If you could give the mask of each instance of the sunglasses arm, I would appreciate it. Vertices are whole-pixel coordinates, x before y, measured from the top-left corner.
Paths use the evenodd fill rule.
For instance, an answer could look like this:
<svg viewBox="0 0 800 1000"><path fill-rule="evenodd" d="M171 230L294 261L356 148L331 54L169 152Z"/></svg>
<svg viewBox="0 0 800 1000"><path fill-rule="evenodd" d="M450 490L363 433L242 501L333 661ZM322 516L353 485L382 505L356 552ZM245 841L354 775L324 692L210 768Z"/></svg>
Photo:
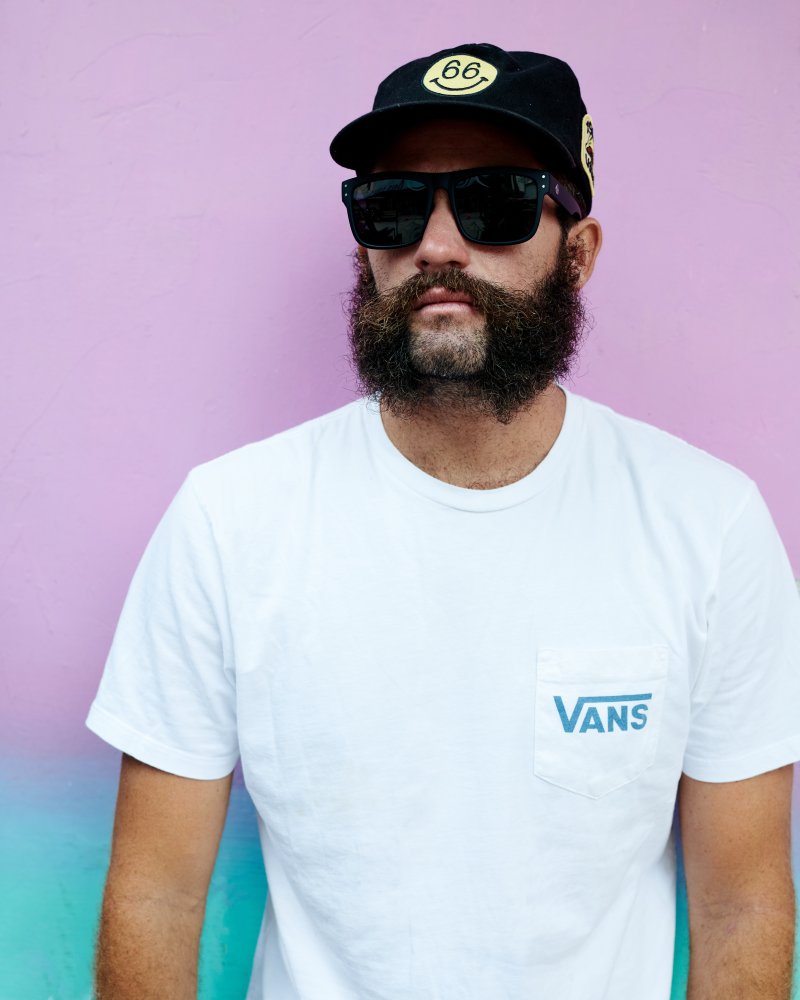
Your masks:
<svg viewBox="0 0 800 1000"><path fill-rule="evenodd" d="M583 218L583 214L576 200L566 188L563 184L556 180L553 176L548 174L548 188L546 192L562 207L571 215L579 220Z"/></svg>

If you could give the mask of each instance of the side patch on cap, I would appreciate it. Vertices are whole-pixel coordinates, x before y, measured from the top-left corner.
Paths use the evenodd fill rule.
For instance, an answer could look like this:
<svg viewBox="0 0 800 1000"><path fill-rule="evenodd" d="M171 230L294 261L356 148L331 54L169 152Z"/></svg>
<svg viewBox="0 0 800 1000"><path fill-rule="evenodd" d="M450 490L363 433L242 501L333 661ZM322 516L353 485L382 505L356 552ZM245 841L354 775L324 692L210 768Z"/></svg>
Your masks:
<svg viewBox="0 0 800 1000"><path fill-rule="evenodd" d="M593 197L595 192L594 171L594 132L592 119L590 115L586 114L583 119L582 128L581 163L584 170L589 180L590 187Z"/></svg>
<svg viewBox="0 0 800 1000"><path fill-rule="evenodd" d="M497 76L497 69L489 63L470 55L457 54L447 56L439 60L428 69L423 78L422 83L425 88L437 95L454 96L474 94L487 88L494 82Z"/></svg>

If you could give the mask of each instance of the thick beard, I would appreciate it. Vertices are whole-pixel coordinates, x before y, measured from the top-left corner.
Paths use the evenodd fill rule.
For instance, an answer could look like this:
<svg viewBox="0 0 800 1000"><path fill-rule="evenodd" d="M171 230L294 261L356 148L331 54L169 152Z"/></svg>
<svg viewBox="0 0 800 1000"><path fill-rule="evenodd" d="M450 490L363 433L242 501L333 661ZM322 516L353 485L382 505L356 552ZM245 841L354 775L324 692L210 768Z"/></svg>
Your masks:
<svg viewBox="0 0 800 1000"><path fill-rule="evenodd" d="M516 413L527 406L554 381L568 375L588 324L587 314L578 289L579 249L563 238L554 269L529 292L516 292L467 274L457 268L413 275L397 288L379 294L366 254L355 253L355 284L348 301L351 359L361 393L377 398L397 416L411 416L433 408L458 406L468 408L470 412L490 414L507 425ZM469 295L484 320L483 326L454 341L449 332L457 329L459 321L441 316L435 330L442 333L441 345L431 347L431 338L415 333L409 320L416 300L434 286Z"/></svg>

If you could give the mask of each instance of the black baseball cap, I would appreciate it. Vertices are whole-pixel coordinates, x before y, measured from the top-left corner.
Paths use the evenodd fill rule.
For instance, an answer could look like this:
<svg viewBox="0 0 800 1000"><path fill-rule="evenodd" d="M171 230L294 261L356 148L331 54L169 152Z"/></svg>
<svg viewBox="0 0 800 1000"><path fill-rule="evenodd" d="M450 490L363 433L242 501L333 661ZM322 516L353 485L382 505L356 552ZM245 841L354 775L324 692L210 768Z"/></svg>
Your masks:
<svg viewBox="0 0 800 1000"><path fill-rule="evenodd" d="M358 118L339 131L329 147L332 158L341 165L359 171L372 163L381 147L401 129L439 116L481 118L505 125L521 135L528 135L544 166L563 175L580 193L588 215L594 191L594 145L593 124L582 98L578 81L568 64L553 56L523 51L508 52L489 43L467 43L409 62L392 72L378 87L372 111Z"/></svg>

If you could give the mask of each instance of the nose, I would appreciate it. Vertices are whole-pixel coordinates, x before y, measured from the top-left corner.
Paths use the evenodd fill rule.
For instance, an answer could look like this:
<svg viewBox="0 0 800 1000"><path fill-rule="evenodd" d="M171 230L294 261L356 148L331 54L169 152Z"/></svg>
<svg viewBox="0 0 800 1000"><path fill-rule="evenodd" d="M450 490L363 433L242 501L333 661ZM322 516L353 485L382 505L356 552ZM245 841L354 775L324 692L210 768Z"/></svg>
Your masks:
<svg viewBox="0 0 800 1000"><path fill-rule="evenodd" d="M469 244L459 231L451 210L447 193L442 189L437 189L434 194L434 206L422 237L416 247L413 260L416 267L423 272L436 271L449 267L465 268L469 262Z"/></svg>

